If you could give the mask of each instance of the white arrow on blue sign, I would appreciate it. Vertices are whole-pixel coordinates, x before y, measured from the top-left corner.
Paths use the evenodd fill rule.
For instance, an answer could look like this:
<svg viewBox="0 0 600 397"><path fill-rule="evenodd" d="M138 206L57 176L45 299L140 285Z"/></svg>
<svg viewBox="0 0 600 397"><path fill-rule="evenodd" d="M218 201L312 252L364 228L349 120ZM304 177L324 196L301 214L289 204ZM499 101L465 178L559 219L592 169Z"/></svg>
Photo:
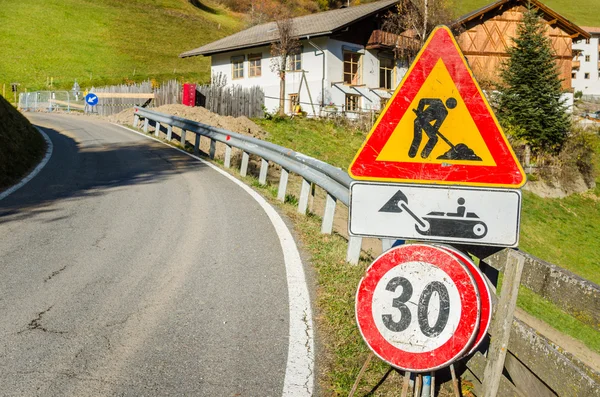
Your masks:
<svg viewBox="0 0 600 397"><path fill-rule="evenodd" d="M86 103L91 106L94 106L98 104L98 96L93 93L89 93L85 98Z"/></svg>

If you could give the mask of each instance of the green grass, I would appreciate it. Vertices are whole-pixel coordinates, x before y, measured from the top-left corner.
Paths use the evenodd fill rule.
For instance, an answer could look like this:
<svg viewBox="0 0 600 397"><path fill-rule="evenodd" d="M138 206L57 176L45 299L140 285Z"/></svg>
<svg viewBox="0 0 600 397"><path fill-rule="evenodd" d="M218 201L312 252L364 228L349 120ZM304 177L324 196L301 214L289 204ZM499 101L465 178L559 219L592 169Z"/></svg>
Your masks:
<svg viewBox="0 0 600 397"><path fill-rule="evenodd" d="M267 140L274 143L311 156L345 170L352 160L358 149L366 137L366 133L353 128L349 129L342 124L331 121L324 121L304 118L286 119L275 118L271 120L253 120L268 132Z"/></svg>
<svg viewBox="0 0 600 397"><path fill-rule="evenodd" d="M42 137L34 128L26 118L24 117L0 95L0 191L14 184L39 162L44 153L45 143Z"/></svg>
<svg viewBox="0 0 600 397"><path fill-rule="evenodd" d="M542 3L572 22L581 26L600 26L600 20L598 16L600 15L600 3L596 0L579 0L575 1L569 0L542 0ZM452 0L455 7L457 17L466 14L493 2L490 0Z"/></svg>
<svg viewBox="0 0 600 397"><path fill-rule="evenodd" d="M193 81L208 81L210 74L209 58L199 57L180 59L179 54L230 34L240 29L241 25L237 18L221 9L200 10L185 0L129 0L125 2L118 0L26 0L16 1L0 0L0 47L2 51L0 66L0 90L4 83L9 91L11 81L20 83L20 90L49 89L48 82L52 79L54 89L70 89L76 78L82 88L98 85L121 83L131 80L139 81L151 78L161 81L172 78Z"/></svg>

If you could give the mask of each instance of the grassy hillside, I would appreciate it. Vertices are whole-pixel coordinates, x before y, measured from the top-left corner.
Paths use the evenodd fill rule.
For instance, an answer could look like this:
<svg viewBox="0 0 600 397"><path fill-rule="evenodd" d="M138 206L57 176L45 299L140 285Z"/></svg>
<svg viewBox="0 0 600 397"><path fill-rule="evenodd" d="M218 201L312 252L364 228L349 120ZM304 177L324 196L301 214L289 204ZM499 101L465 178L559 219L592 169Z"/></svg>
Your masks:
<svg viewBox="0 0 600 397"><path fill-rule="evenodd" d="M23 116L0 95L0 192L16 182L38 163L42 156L45 146L44 140L24 116Z"/></svg>
<svg viewBox="0 0 600 397"><path fill-rule="evenodd" d="M600 26L600 2L597 0L540 0L547 6L562 15L570 21L582 26ZM495 0L452 0L455 7L457 16L463 15L493 2Z"/></svg>
<svg viewBox="0 0 600 397"><path fill-rule="evenodd" d="M10 82L20 82L20 90L46 89L49 78L53 79L54 88L70 88L76 78L83 88L95 85L153 78L161 80L173 77L193 81L206 80L209 76L209 59L198 57L183 59L177 58L180 53L225 36L241 28L241 24L236 16L221 9L206 7L198 8L186 0L46 0L0 0L0 46L2 53L0 64L0 90L5 83L8 91Z"/></svg>

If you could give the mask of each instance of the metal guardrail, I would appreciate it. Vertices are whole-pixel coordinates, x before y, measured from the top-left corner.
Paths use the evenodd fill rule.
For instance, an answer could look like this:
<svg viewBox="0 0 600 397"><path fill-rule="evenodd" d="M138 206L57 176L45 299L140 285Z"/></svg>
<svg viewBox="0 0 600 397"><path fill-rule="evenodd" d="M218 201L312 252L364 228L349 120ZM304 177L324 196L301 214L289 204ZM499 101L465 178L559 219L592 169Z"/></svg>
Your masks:
<svg viewBox="0 0 600 397"><path fill-rule="evenodd" d="M269 163L276 163L282 167L277 198L281 201L285 201L289 171L303 177L300 197L298 203L298 212L306 213L312 182L325 190L327 194L326 203L321 229L321 233L331 233L333 229L333 222L337 200L349 206L349 188L352 178L344 171L322 161L284 147L279 146L262 140L175 116L154 111L139 107L134 107L135 113L133 124L137 128L141 119L144 119L143 130L147 132L152 120L155 124L155 135L158 136L162 125L166 126L167 140L171 140L173 126L181 129L181 144L185 145L187 131L196 134L194 149L195 154L199 153L200 136L208 137L211 141L209 155L213 160L216 149L216 142L221 142L226 146L224 165L227 169L231 167L231 147L242 150L242 161L240 170L241 176L246 176L250 154L261 157L261 165L259 177L259 184L266 184L266 179ZM350 237L348 246L347 261L351 263L358 263L362 242L362 237Z"/></svg>
<svg viewBox="0 0 600 397"><path fill-rule="evenodd" d="M335 207L338 200L348 206L349 200L349 188L352 178L344 171L319 160L280 146L254 138L178 117L136 107L133 125L137 127L143 118L143 131L148 132L150 121L154 121L155 135L158 136L162 125L166 126L167 140L171 139L172 127L181 128L181 144L185 144L187 131L196 134L194 152L199 153L200 136L211 138L209 157L214 158L217 141L226 145L224 167L229 168L231 164L231 147L242 150L241 175L246 176L250 154L257 155L262 159L258 183L265 184L269 161L281 165L282 171L279 183L278 199L284 202L289 172L294 172L303 178L298 208L299 213L306 213L311 182L317 184L327 192L327 201L321 230L324 234L332 232ZM600 396L600 373L567 353L521 321L515 319L511 328L511 335L504 367L511 377L502 376L500 383L500 395L528 395L533 389L535 395L552 396L557 395ZM565 270L514 249L494 250L495 254L486 253L486 247L462 247L481 259L480 265L494 285L498 279L498 272L502 272L510 251L524 259L527 264L522 283L535 293L542 296L598 330L600 286L582 279ZM482 382L486 358L478 352L470 357L465 363L467 370L464 375L474 381L476 395L483 395ZM349 237L347 262L358 263L362 242L361 237ZM389 247L391 241L382 239L384 250ZM560 377L555 376L560 372L566 376Z"/></svg>

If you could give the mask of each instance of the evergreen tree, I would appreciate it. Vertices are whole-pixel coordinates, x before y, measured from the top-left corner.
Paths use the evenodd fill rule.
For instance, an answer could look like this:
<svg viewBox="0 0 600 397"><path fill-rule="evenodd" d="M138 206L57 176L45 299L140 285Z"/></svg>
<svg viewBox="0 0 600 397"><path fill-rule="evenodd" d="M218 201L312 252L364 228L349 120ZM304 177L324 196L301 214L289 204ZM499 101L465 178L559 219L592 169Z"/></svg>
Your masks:
<svg viewBox="0 0 600 397"><path fill-rule="evenodd" d="M545 34L546 25L530 7L525 13L522 21L519 25L513 47L508 50L509 58L502 66L500 91L497 114L503 126L519 138L524 139L531 147L534 152L558 152L563 144L570 126L570 120L561 97L562 91L558 68L552 52L550 40Z"/></svg>

